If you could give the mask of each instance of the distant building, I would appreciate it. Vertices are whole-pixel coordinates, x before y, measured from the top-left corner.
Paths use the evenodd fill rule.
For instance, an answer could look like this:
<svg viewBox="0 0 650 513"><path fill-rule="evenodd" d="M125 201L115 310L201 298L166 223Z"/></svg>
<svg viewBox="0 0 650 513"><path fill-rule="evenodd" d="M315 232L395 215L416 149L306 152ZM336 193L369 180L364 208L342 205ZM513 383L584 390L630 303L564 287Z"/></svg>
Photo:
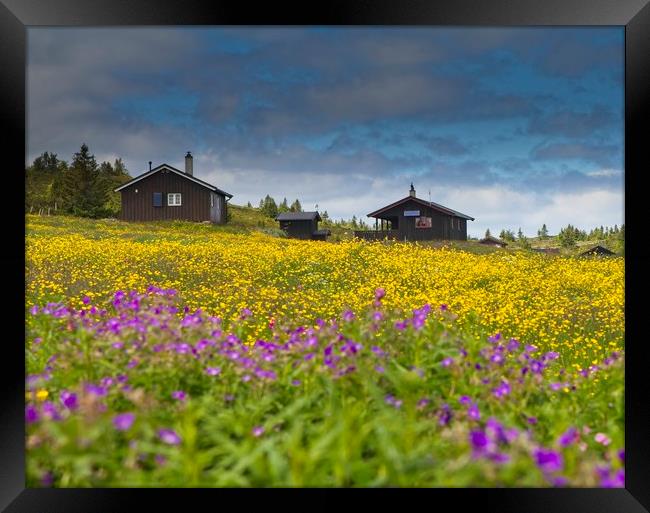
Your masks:
<svg viewBox="0 0 650 513"><path fill-rule="evenodd" d="M579 254L579 256L612 256L616 254L608 249L600 245L597 245Z"/></svg>
<svg viewBox="0 0 650 513"><path fill-rule="evenodd" d="M371 240L383 240L384 238L409 241L430 240L467 240L467 221L475 218L433 202L417 198L415 190L412 183L408 196L371 213L367 216L375 219L375 230L358 231L354 232L355 237Z"/></svg>
<svg viewBox="0 0 650 513"><path fill-rule="evenodd" d="M506 242L500 239L490 236L486 236L486 237L478 241L481 244L503 248L507 246Z"/></svg>
<svg viewBox="0 0 650 513"><path fill-rule="evenodd" d="M324 229L318 230L318 222L322 220L318 212L314 211L312 212L284 212L279 214L276 218L280 225L280 228L286 233L288 237L301 239L314 240L327 240L327 237L331 234L330 230Z"/></svg>
<svg viewBox="0 0 650 513"><path fill-rule="evenodd" d="M198 221L207 221L218 224L227 223L227 202L233 195L193 176L193 157L188 151L185 158L185 172L164 163L152 169L150 161L150 170L132 179L114 190L121 193L121 208L120 219L130 221L179 220Z"/></svg>
<svg viewBox="0 0 650 513"><path fill-rule="evenodd" d="M551 254L555 255L560 254L560 249L558 248L533 248L532 247L533 251L546 254Z"/></svg>

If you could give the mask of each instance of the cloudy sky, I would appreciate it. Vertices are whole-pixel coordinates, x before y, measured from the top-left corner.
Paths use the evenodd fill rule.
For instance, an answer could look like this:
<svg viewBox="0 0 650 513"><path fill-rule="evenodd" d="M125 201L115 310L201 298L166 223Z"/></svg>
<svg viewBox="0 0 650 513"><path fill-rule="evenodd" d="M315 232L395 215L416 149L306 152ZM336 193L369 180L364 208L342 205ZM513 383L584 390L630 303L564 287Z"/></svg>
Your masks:
<svg viewBox="0 0 650 513"><path fill-rule="evenodd" d="M28 163L45 150L69 161L84 141L100 161L122 157L133 177L163 162L182 169L185 151L193 151L195 175L233 194L232 204L256 203L267 193L279 200L299 198L305 209L327 210L331 217L359 217L407 195L411 180L420 196L477 218L468 224L468 234L476 236L506 228L533 236L544 222L553 234L568 223L584 228L623 223L624 28L330 28L187 28L28 28Z"/></svg>

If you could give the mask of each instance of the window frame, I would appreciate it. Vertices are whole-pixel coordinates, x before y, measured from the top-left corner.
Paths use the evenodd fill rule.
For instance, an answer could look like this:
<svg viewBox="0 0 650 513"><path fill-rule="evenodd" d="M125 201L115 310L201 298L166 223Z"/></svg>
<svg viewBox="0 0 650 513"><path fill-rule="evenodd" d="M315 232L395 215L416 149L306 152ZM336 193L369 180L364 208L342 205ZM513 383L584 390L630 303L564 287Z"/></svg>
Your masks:
<svg viewBox="0 0 650 513"><path fill-rule="evenodd" d="M173 192L175 193L167 193L167 206L173 207L182 206L182 194L177 192ZM178 202L175 201L177 196L178 198ZM173 198L174 202L169 201Z"/></svg>

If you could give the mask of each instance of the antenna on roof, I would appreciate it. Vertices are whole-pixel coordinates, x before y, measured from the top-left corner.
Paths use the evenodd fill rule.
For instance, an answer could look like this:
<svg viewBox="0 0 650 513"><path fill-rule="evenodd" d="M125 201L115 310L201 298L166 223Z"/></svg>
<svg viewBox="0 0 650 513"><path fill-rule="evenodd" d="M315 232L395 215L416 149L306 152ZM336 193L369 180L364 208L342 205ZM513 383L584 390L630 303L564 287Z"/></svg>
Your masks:
<svg viewBox="0 0 650 513"><path fill-rule="evenodd" d="M429 203L431 203L432 202L431 197L431 191L429 188L428 192L429 198Z"/></svg>

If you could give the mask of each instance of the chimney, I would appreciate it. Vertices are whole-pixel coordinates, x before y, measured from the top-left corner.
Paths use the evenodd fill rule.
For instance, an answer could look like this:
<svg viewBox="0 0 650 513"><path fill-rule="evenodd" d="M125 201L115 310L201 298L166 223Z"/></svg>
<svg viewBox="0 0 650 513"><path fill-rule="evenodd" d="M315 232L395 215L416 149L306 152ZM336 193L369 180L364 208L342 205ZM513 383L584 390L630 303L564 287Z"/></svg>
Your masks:
<svg viewBox="0 0 650 513"><path fill-rule="evenodd" d="M152 167L152 161L147 162L149 163L149 171L151 171Z"/></svg>
<svg viewBox="0 0 650 513"><path fill-rule="evenodd" d="M190 151L189 153L189 150L185 156L185 170L186 174L193 175L193 158Z"/></svg>
<svg viewBox="0 0 650 513"><path fill-rule="evenodd" d="M411 183L409 194L410 197L416 197L416 192L414 188L413 183Z"/></svg>

